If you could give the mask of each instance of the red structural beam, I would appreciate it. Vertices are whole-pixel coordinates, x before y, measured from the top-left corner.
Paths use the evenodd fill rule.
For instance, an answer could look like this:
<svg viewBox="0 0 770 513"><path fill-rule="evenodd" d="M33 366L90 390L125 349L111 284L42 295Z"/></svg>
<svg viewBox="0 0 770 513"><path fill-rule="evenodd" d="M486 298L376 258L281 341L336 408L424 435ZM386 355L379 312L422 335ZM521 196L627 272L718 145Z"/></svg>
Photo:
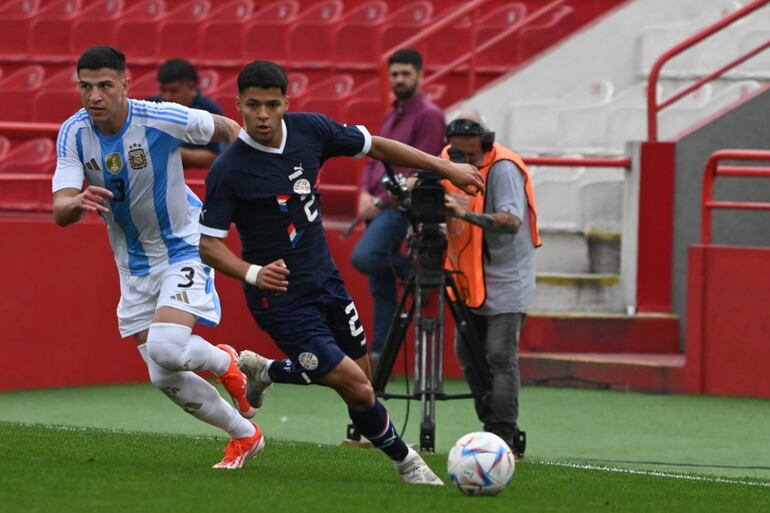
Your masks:
<svg viewBox="0 0 770 513"><path fill-rule="evenodd" d="M755 161L766 162L770 161L770 151L754 150L720 150L712 154L709 158L704 169L702 189L701 218L702 222L701 231L701 239L703 244L710 244L712 240L712 211L716 209L747 210L770 210L770 203L757 202L714 201L713 196L714 182L718 176L727 177L765 177L770 178L770 167L725 165L719 166L720 161L743 161L748 162Z"/></svg>
<svg viewBox="0 0 770 513"><path fill-rule="evenodd" d="M707 38L720 31L737 20L768 4L770 0L755 0L714 24L705 28L694 35L681 42L662 54L653 65L648 78L647 93L647 103L648 141L655 142L658 136L657 115L662 110L691 92L699 88L704 84L720 76L730 69L738 65L764 50L770 46L770 40L751 51L725 65L714 72L679 92L661 104L657 103L656 91L660 73L662 68L669 60Z"/></svg>

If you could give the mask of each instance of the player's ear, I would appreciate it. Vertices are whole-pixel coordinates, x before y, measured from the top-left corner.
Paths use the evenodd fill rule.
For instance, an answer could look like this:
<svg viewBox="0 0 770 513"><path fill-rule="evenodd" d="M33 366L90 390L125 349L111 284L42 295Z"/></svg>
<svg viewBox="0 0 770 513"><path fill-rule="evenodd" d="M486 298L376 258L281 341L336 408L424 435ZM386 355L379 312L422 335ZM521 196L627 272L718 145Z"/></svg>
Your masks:
<svg viewBox="0 0 770 513"><path fill-rule="evenodd" d="M128 97L128 93L132 82L131 77L127 74L125 74L122 81L124 90L124 97Z"/></svg>
<svg viewBox="0 0 770 513"><path fill-rule="evenodd" d="M284 110L287 111L289 110L289 97L287 96L285 96L284 101L285 101Z"/></svg>

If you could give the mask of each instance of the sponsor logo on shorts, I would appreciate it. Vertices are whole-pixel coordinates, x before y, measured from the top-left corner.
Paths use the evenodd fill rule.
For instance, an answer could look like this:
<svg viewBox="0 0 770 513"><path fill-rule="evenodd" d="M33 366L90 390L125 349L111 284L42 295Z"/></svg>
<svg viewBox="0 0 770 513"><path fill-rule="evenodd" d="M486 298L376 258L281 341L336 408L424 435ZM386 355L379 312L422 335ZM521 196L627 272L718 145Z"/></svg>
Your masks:
<svg viewBox="0 0 770 513"><path fill-rule="evenodd" d="M318 360L317 356L312 353L306 352L302 352L298 357L298 362L300 366L309 371L315 370L318 366Z"/></svg>

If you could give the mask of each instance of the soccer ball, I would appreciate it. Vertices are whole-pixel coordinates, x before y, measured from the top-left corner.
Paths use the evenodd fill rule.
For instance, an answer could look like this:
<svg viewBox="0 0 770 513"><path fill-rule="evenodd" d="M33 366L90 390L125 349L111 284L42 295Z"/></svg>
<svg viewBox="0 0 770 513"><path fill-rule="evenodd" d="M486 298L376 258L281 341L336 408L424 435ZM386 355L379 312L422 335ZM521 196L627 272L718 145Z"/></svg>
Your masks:
<svg viewBox="0 0 770 513"><path fill-rule="evenodd" d="M487 432L473 432L465 435L458 440L449 452L448 461L448 472L452 481L464 494L473 495L496 495L508 485L513 477L515 463L513 455L508 445L497 435Z"/></svg>

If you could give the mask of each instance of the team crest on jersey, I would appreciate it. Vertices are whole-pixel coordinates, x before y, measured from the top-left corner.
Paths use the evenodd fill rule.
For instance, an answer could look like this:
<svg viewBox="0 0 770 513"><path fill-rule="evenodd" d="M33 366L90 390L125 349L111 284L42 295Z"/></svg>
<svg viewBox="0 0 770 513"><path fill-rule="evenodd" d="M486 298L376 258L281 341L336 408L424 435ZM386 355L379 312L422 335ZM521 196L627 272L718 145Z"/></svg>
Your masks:
<svg viewBox="0 0 770 513"><path fill-rule="evenodd" d="M298 355L298 363L305 369L309 371L315 370L318 366L318 360L317 356L312 353L304 352Z"/></svg>
<svg viewBox="0 0 770 513"><path fill-rule="evenodd" d="M105 159L106 168L110 173L115 174L119 174L123 166L121 155L118 151L107 155Z"/></svg>
<svg viewBox="0 0 770 513"><path fill-rule="evenodd" d="M293 183L293 189L296 194L304 195L305 194L310 194L312 191L310 183L307 179L302 178Z"/></svg>
<svg viewBox="0 0 770 513"><path fill-rule="evenodd" d="M144 150L140 144L134 144L130 146L128 154L129 164L133 169L137 170L145 168L149 164Z"/></svg>

